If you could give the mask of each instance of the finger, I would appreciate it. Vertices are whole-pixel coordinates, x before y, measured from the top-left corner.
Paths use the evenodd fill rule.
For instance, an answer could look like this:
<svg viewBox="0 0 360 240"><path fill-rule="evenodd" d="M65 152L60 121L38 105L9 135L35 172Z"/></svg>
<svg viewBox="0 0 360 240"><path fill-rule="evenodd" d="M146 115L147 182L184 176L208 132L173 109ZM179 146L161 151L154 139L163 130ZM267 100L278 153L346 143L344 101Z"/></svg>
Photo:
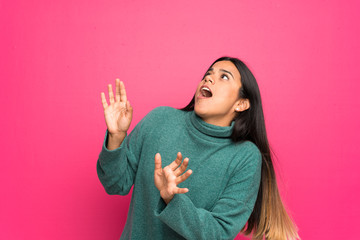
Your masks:
<svg viewBox="0 0 360 240"><path fill-rule="evenodd" d="M177 168L174 172L174 173L176 176L180 176L186 169L188 165L189 161L189 158L185 158L183 162L180 167Z"/></svg>
<svg viewBox="0 0 360 240"><path fill-rule="evenodd" d="M174 191L175 194L181 194L186 193L190 190L187 188L178 188L174 189Z"/></svg>
<svg viewBox="0 0 360 240"><path fill-rule="evenodd" d="M132 119L133 111L133 107L131 106L129 101L126 102L126 107L128 111L129 117L131 119Z"/></svg>
<svg viewBox="0 0 360 240"><path fill-rule="evenodd" d="M114 102L114 98L112 86L110 83L108 86L109 96L110 104L113 104Z"/></svg>
<svg viewBox="0 0 360 240"><path fill-rule="evenodd" d="M116 79L116 99L115 97L116 102L119 102L120 100L120 80L118 79Z"/></svg>
<svg viewBox="0 0 360 240"><path fill-rule="evenodd" d="M120 83L120 100L121 102L125 102L127 101L127 97L125 87L123 82L121 80Z"/></svg>
<svg viewBox="0 0 360 240"><path fill-rule="evenodd" d="M161 170L162 168L161 157L160 153L157 153L155 156L155 171L157 170Z"/></svg>
<svg viewBox="0 0 360 240"><path fill-rule="evenodd" d="M101 97L102 103L104 110L108 107L107 101L106 100L105 93L103 92L101 92Z"/></svg>
<svg viewBox="0 0 360 240"><path fill-rule="evenodd" d="M176 183L177 185L183 182L192 174L192 170L189 170L182 175L176 179Z"/></svg>
<svg viewBox="0 0 360 240"><path fill-rule="evenodd" d="M182 160L182 155L179 151L177 154L177 157L169 166L173 171L181 164Z"/></svg>

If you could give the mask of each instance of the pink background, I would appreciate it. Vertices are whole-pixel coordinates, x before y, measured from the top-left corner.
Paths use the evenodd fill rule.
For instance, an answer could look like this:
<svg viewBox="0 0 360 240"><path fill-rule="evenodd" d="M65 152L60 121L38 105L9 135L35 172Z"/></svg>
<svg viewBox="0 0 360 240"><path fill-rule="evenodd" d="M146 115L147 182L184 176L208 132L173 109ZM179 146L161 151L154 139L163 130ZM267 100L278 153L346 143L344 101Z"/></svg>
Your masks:
<svg viewBox="0 0 360 240"><path fill-rule="evenodd" d="M106 128L99 92L107 90L107 83L114 84L117 77L125 82L130 100L134 108L134 118L130 129L148 112L155 107L165 105L178 108L186 105L191 98L199 81L209 65L218 57L228 55L238 57L246 62L256 77L261 91L269 140L277 156L275 163L281 195L299 229L301 239L357 239L360 214L359 202L360 118L359 110L360 72L359 1L303 1L295 3L285 0L275 1L97 1L0 1L0 46L1 158L0 239L118 239L125 223L130 196L108 196L97 178L96 163Z"/></svg>

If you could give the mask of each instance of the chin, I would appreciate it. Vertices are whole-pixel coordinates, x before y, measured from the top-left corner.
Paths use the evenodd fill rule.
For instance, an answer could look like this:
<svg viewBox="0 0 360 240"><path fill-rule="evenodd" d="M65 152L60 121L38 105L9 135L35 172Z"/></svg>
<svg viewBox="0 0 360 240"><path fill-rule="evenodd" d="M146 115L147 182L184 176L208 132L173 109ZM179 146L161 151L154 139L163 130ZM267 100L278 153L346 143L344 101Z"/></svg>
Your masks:
<svg viewBox="0 0 360 240"><path fill-rule="evenodd" d="M195 105L194 107L194 111L198 116L203 117L207 115L208 111L207 109L203 108L200 107Z"/></svg>

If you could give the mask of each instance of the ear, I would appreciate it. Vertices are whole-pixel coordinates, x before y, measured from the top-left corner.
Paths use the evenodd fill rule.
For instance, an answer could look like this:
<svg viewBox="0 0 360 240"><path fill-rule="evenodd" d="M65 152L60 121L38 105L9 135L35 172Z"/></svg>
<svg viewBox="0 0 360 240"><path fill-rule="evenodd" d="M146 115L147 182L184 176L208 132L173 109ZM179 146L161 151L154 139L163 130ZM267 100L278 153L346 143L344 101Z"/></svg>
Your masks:
<svg viewBox="0 0 360 240"><path fill-rule="evenodd" d="M240 99L240 101L239 99L235 105L235 111L237 112L241 112L246 110L250 108L250 103L249 99Z"/></svg>

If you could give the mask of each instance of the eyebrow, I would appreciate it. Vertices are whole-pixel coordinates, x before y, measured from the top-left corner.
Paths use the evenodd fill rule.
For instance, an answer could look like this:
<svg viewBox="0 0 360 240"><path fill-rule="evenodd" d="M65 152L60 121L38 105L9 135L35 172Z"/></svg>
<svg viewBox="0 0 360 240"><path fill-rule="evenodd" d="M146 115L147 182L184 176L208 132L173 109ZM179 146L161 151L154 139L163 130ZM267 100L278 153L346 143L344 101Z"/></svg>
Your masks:
<svg viewBox="0 0 360 240"><path fill-rule="evenodd" d="M230 74L233 78L234 79L235 79L231 72L224 69L220 69L220 71ZM209 71L213 71L213 68L209 68L208 71L209 73Z"/></svg>

